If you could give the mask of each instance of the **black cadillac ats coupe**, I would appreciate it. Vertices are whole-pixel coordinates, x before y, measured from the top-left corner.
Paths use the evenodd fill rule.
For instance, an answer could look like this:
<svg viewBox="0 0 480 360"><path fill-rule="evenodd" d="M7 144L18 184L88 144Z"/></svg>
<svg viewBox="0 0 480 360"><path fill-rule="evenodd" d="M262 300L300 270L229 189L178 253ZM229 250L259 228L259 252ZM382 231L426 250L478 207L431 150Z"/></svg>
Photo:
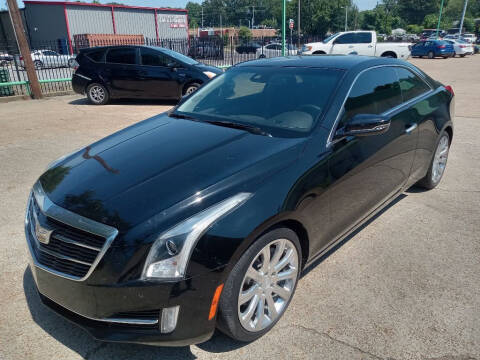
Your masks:
<svg viewBox="0 0 480 360"><path fill-rule="evenodd" d="M281 318L293 297L301 272L414 183L430 190L438 185L444 172L453 135L454 94L451 87L440 84L412 65L397 59L326 55L255 60L236 65L184 99L172 110L136 124L54 162L33 186L26 213L25 228L34 280L43 303L101 340L177 346L202 342L210 338L216 328L240 341L253 341L269 331Z"/></svg>

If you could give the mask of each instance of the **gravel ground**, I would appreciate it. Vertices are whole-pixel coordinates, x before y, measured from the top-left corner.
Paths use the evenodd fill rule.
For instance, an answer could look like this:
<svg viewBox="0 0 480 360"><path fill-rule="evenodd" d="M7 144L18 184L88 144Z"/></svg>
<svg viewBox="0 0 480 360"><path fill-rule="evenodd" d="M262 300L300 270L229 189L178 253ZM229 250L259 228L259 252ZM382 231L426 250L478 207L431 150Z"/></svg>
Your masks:
<svg viewBox="0 0 480 360"><path fill-rule="evenodd" d="M443 181L437 189L425 193L414 187L398 198L396 202L308 272L299 283L295 297L284 317L270 333L254 343L238 344L219 334L204 344L181 348L166 348L97 342L83 331L42 306L34 289L32 277L27 267L27 253L23 231L23 215L29 188L51 160L133 123L168 109L172 103L144 102L119 102L101 107L90 106L80 96L66 96L37 101L17 101L0 105L0 204L0 324L0 359L214 359L227 356L233 359L309 358L316 359L416 359L456 360L480 359L480 145L477 139L480 132L480 98L478 88L480 81L480 55L465 58L425 60L416 58L411 61L437 79L453 86L456 96L455 132L448 165Z"/></svg>

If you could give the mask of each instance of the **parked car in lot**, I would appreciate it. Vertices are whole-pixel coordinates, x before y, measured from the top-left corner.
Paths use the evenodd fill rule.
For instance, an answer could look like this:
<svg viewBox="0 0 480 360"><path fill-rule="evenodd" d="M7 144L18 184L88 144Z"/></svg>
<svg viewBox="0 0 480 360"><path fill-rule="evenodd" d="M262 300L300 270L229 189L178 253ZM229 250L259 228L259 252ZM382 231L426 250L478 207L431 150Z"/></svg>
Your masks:
<svg viewBox="0 0 480 360"><path fill-rule="evenodd" d="M477 38L474 33L464 33L462 36L464 40L472 44L476 42Z"/></svg>
<svg viewBox="0 0 480 360"><path fill-rule="evenodd" d="M49 68L67 67L71 67L75 59L75 55L64 54L60 54L52 50L45 49L47 50L35 50L31 52L32 60L36 69ZM25 67L25 64L22 56L19 57L21 67Z"/></svg>
<svg viewBox="0 0 480 360"><path fill-rule="evenodd" d="M6 65L14 60L14 58L13 56L8 54L9 53L0 53L0 66L6 66Z"/></svg>
<svg viewBox="0 0 480 360"><path fill-rule="evenodd" d="M426 56L431 59L437 57L441 57L446 58L454 56L455 52L453 44L443 40L429 40L425 41L422 41L412 46L411 51L411 57L421 57Z"/></svg>
<svg viewBox="0 0 480 360"><path fill-rule="evenodd" d="M183 95L192 93L202 85L223 72L219 68L205 65L175 51L159 47L141 46L108 46L81 50L76 59L79 65L72 77L72 86L74 91L80 94L86 94L92 104L101 105L106 104L110 99L117 98L170 99L180 99Z"/></svg>
<svg viewBox="0 0 480 360"><path fill-rule="evenodd" d="M199 42L191 45L188 52L188 56L197 59L223 59L223 42L219 43L220 42Z"/></svg>
<svg viewBox="0 0 480 360"><path fill-rule="evenodd" d="M301 54L305 55L310 54L337 54L360 55L400 58L407 59L410 55L410 43L390 42L377 42L377 36L375 31L350 31L346 32L339 32L328 37L321 42L311 43L307 43L302 47Z"/></svg>
<svg viewBox="0 0 480 360"><path fill-rule="evenodd" d="M233 67L181 101L174 109L134 125L53 162L35 184L28 203L25 224L34 282L44 304L82 327L100 340L182 346L207 340L217 327L233 338L242 341L252 341L267 333L282 316L289 305L303 270L393 201L415 182L429 190L438 185L444 172L453 135L454 90L430 78L413 65L401 60L358 56L300 56L249 61Z"/></svg>
<svg viewBox="0 0 480 360"><path fill-rule="evenodd" d="M453 56L454 58L457 54L461 57L465 57L466 55L470 55L474 54L474 48L472 44L462 40L457 39L459 40L443 40L453 45L454 49L454 52Z"/></svg>
<svg viewBox="0 0 480 360"><path fill-rule="evenodd" d="M254 54L256 53L258 49L262 47L259 43L253 42L249 42L251 43L244 43L237 46L235 50L236 50L237 53L242 54Z"/></svg>
<svg viewBox="0 0 480 360"><path fill-rule="evenodd" d="M261 47L256 50L257 57L260 58L265 58L277 57L282 55L282 43L278 43L274 42L276 43L271 43ZM285 54L288 55L296 55L298 54L298 50L294 45L290 44L286 44L286 49Z"/></svg>

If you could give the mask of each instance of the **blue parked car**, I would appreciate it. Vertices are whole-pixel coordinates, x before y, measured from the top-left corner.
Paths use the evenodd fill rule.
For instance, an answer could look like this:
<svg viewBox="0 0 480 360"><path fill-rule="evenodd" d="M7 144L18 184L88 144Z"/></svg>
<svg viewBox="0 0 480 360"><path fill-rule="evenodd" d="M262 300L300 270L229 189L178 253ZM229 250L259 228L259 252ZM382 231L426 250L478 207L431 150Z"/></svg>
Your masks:
<svg viewBox="0 0 480 360"><path fill-rule="evenodd" d="M454 53L455 53L453 45L446 41L440 40L425 40L427 41L422 41L412 46L411 53L411 57L421 57L426 56L431 59L435 57L442 57L444 58L453 57Z"/></svg>

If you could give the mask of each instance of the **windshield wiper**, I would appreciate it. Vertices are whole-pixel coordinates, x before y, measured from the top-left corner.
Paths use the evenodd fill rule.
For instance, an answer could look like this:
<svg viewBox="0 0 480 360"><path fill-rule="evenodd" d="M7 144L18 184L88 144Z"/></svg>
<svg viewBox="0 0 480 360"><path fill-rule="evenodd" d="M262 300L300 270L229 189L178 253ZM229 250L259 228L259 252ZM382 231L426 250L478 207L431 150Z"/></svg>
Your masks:
<svg viewBox="0 0 480 360"><path fill-rule="evenodd" d="M180 114L173 112L171 112L167 115L170 117L189 120L199 121L199 120L193 117L188 115Z"/></svg>
<svg viewBox="0 0 480 360"><path fill-rule="evenodd" d="M272 135L258 127L251 125L226 121L214 120L202 120L205 122L216 125L226 127L244 130L249 132L253 134L265 136L272 137Z"/></svg>

